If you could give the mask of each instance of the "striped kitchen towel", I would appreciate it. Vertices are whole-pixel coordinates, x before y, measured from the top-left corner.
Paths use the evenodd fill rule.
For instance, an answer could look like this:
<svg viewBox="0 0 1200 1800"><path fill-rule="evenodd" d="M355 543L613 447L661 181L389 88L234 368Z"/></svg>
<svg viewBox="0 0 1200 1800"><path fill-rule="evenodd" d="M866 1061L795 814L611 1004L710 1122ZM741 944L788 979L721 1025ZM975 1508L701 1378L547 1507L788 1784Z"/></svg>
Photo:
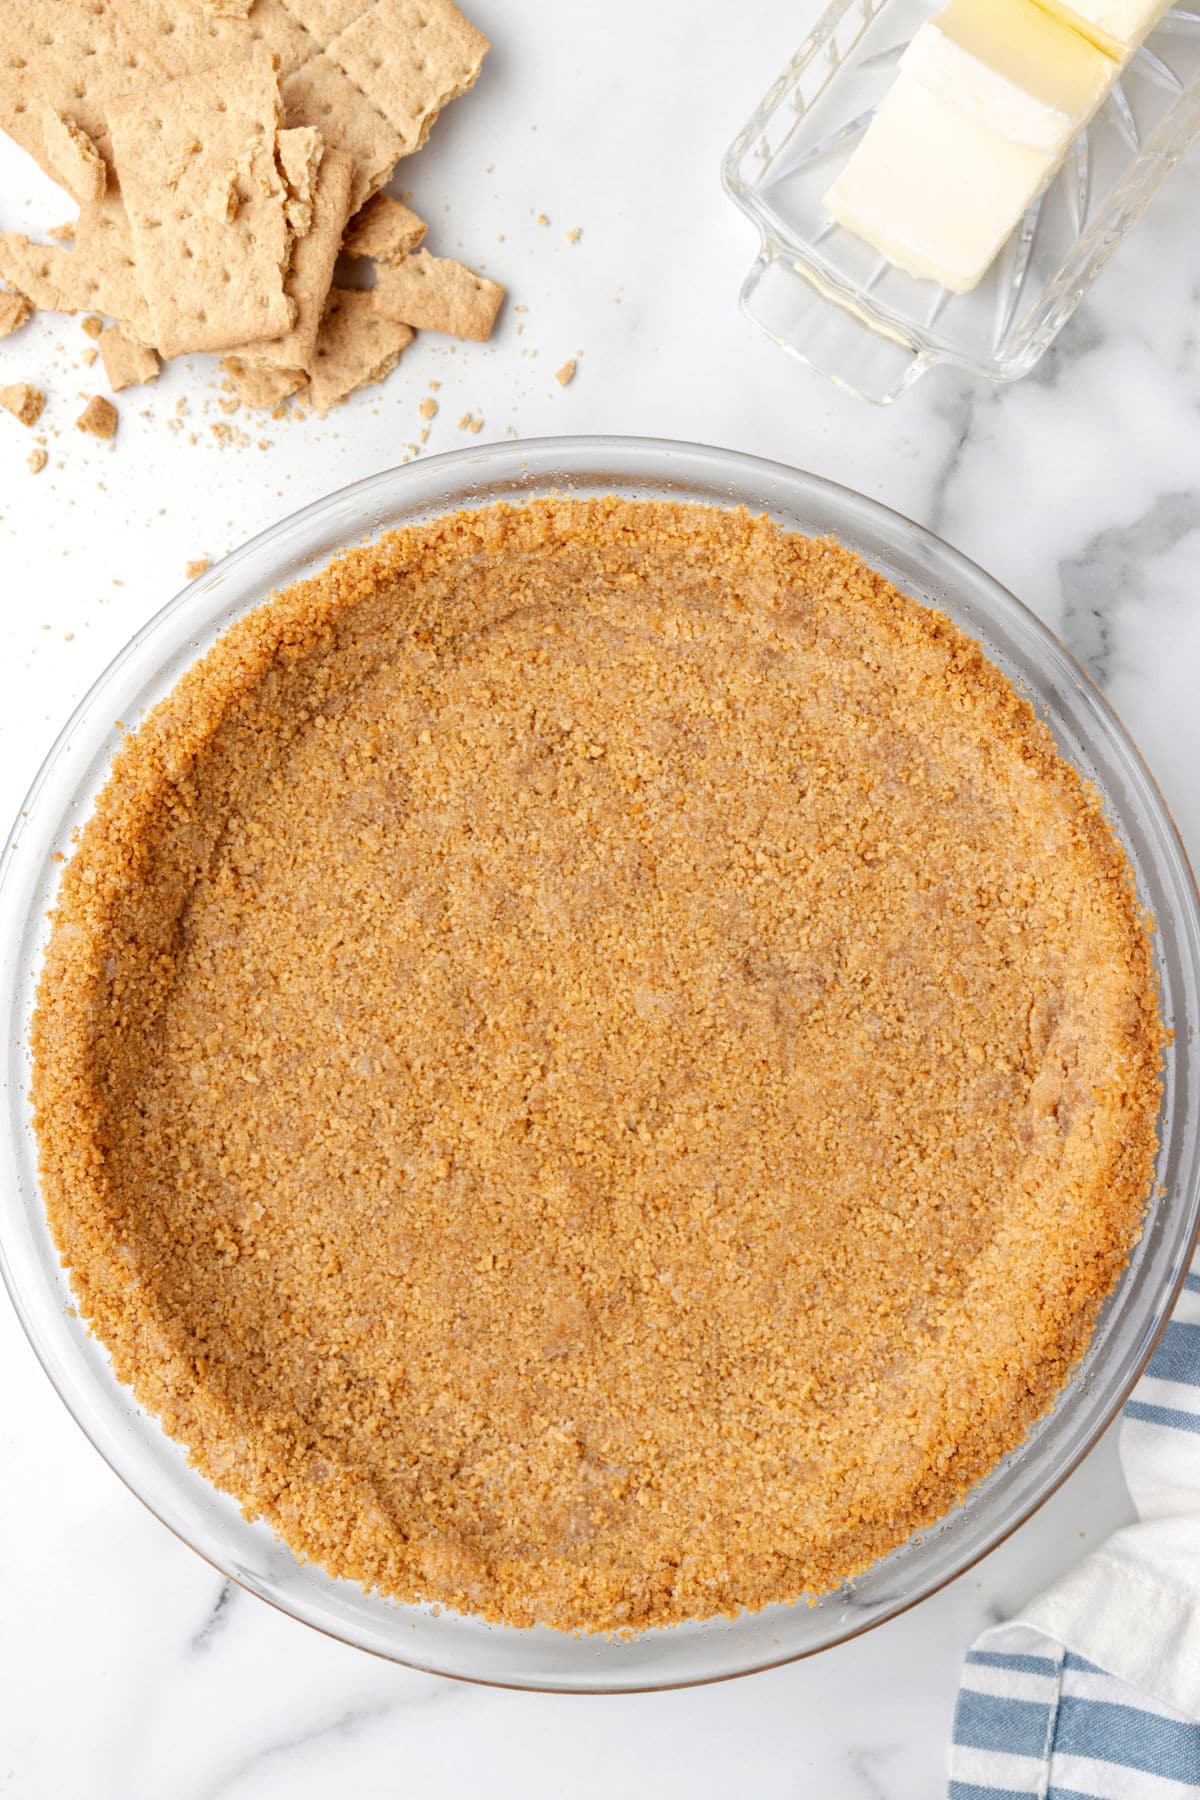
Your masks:
<svg viewBox="0 0 1200 1800"><path fill-rule="evenodd" d="M1138 1517L1015 1619L982 1634L966 1657L950 1752L949 1800L1200 1800L1200 1257L1150 1365L1124 1410L1118 1448Z"/></svg>

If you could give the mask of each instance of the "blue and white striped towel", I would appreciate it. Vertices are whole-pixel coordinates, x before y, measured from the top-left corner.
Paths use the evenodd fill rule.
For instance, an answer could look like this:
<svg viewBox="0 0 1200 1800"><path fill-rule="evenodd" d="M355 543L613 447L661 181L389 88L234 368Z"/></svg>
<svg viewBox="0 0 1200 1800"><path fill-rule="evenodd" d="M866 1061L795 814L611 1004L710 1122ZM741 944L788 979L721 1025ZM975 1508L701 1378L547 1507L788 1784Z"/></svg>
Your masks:
<svg viewBox="0 0 1200 1800"><path fill-rule="evenodd" d="M1126 1479L1139 1516L1027 1609L1021 1619L983 1632L967 1656L956 1712L950 1758L949 1800L1200 1800L1200 1257L1150 1365L1124 1410L1119 1445Z"/></svg>

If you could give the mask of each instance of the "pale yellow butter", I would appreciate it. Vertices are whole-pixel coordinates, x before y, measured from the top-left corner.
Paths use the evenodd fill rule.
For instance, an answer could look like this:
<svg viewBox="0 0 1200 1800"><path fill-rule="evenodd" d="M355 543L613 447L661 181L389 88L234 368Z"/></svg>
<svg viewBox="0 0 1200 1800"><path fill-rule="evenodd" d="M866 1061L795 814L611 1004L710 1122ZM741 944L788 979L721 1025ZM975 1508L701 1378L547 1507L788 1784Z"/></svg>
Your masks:
<svg viewBox="0 0 1200 1800"><path fill-rule="evenodd" d="M877 112L863 140L825 197L825 205L834 218L907 272L964 293L978 282L1043 182L1050 166L1047 153L1004 137L902 72Z"/></svg>
<svg viewBox="0 0 1200 1800"><path fill-rule="evenodd" d="M1111 59L1031 0L953 0L919 29L901 61L901 69L981 123L1015 141L1045 151L1055 164L1107 95L1118 70Z"/></svg>
<svg viewBox="0 0 1200 1800"><path fill-rule="evenodd" d="M1126 61L1168 9L1169 0L1076 0L1073 5L1061 0L1040 0L1046 11L1089 40L1101 50L1119 61Z"/></svg>

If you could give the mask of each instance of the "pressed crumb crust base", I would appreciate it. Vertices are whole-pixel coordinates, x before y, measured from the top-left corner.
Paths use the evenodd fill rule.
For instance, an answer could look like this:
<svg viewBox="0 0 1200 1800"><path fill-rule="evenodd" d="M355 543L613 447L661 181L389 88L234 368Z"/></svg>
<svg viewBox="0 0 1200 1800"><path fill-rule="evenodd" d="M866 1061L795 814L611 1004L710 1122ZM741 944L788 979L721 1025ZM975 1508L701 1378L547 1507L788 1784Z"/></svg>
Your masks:
<svg viewBox="0 0 1200 1800"><path fill-rule="evenodd" d="M206 1475L268 1521L300 1555L401 1599L420 1597L515 1624L630 1630L827 1591L942 1515L1024 1435L1065 1383L1137 1235L1151 1184L1162 1038L1146 922L1096 795L1057 754L1048 731L972 641L831 542L809 540L737 511L613 500L549 500L448 515L353 552L238 622L127 741L64 875L34 1023L34 1095L46 1207L81 1310L127 1381Z"/></svg>

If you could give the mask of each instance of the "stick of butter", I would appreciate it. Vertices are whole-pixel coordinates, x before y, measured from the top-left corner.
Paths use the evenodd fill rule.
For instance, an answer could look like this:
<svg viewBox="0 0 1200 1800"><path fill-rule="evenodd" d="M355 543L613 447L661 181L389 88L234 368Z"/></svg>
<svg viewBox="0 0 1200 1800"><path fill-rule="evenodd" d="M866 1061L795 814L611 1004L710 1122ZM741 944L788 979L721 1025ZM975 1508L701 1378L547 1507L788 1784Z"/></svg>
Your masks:
<svg viewBox="0 0 1200 1800"><path fill-rule="evenodd" d="M956 104L978 122L1006 137L1046 152L1057 164L1071 141L1107 96L1117 72L1111 59L1030 0L950 0L937 15L919 28L899 66L933 93Z"/></svg>
<svg viewBox="0 0 1200 1800"><path fill-rule="evenodd" d="M1171 0L1075 0L1075 4L1066 4L1064 0L1039 0L1046 10L1117 61L1127 61L1148 33L1167 11Z"/></svg>
<svg viewBox="0 0 1200 1800"><path fill-rule="evenodd" d="M938 15L921 26L902 58L897 78L852 157L823 200L834 219L907 271L964 293L977 284L1032 200L1055 172L1071 141L1104 100L1119 72L1117 63L1033 0L950 0ZM1143 0L1103 0L1104 5L1136 5ZM1078 5L1099 5L1102 0L1075 0Z"/></svg>
<svg viewBox="0 0 1200 1800"><path fill-rule="evenodd" d="M852 158L823 200L836 221L880 251L890 262L918 277L930 279L958 292L966 292L978 282L1044 180L1053 161L1046 151L1008 139L902 72L887 95Z"/></svg>

